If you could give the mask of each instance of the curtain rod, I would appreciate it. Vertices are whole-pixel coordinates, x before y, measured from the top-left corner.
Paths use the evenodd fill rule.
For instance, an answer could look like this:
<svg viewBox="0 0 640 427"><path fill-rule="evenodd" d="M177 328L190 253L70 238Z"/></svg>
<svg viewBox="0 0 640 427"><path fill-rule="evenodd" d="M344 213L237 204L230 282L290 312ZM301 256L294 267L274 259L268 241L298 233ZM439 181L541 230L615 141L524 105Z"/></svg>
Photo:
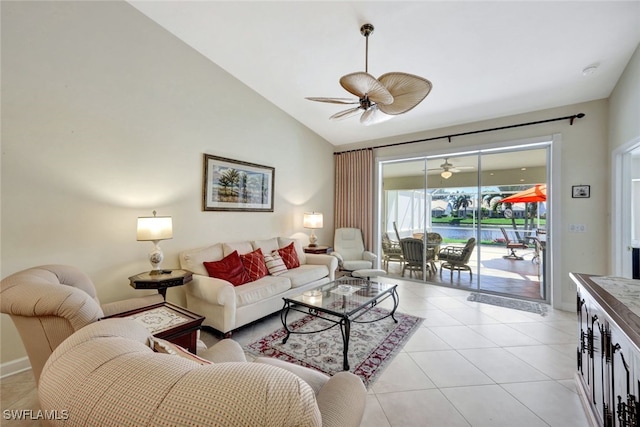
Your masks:
<svg viewBox="0 0 640 427"><path fill-rule="evenodd" d="M580 113L572 115L537 121L504 126L495 128L483 129L460 133L415 140L389 144L359 149L349 150L338 152L334 152L334 155L338 155L344 153L382 148L404 145L441 139L447 138L450 144L451 142L451 138L462 136L470 135L514 128L534 125L557 121L564 120L569 120L571 126L573 125L575 118L579 119L585 117L585 113Z"/></svg>

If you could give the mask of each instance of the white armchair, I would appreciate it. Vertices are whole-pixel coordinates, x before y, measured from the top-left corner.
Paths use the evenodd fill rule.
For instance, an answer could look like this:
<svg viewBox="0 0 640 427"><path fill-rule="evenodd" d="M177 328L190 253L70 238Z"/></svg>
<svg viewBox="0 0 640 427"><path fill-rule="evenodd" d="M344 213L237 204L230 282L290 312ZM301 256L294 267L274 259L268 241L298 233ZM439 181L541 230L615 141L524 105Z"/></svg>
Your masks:
<svg viewBox="0 0 640 427"><path fill-rule="evenodd" d="M365 251L361 230L357 228L340 228L335 230L334 243L334 250L331 254L338 259L340 270L353 271L364 269L371 269L378 255L366 250Z"/></svg>

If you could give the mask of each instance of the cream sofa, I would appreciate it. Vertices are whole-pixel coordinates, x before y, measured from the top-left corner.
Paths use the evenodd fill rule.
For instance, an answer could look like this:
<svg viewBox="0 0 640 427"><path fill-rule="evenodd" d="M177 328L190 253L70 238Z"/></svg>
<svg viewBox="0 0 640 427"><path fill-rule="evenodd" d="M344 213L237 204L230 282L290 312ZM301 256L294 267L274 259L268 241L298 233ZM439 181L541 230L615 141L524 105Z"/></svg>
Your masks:
<svg viewBox="0 0 640 427"><path fill-rule="evenodd" d="M208 326L228 336L233 330L278 311L283 307L283 298L334 280L338 262L334 256L319 254L305 254L299 240L278 237L265 240L221 243L206 247L184 251L179 255L181 268L194 272L193 280L185 285L186 302L189 309L206 317L203 325ZM209 277L203 262L218 261L237 250L239 254L246 254L260 247L263 254L268 254L277 249L286 247L293 242L301 265L278 276L268 275L257 280L238 286L234 286L226 280Z"/></svg>
<svg viewBox="0 0 640 427"><path fill-rule="evenodd" d="M313 370L274 359L260 358L254 363L247 363L242 348L233 340L223 340L199 354L214 363L205 364L174 354L155 353L150 346L150 334L143 326L130 319L116 318L90 324L69 337L52 353L44 367L38 389L41 410L53 419L42 421L45 425L102 426L176 426L181 425L235 427L317 426L334 427L356 427L360 425L365 406L367 393L359 377L348 372L342 372L330 377Z"/></svg>

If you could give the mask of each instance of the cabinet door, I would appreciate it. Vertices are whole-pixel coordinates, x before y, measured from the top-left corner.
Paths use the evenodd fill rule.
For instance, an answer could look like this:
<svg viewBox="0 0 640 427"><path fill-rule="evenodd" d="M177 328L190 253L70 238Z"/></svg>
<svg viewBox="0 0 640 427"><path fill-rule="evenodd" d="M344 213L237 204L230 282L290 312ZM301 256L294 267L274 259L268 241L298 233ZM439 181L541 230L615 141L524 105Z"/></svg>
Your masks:
<svg viewBox="0 0 640 427"><path fill-rule="evenodd" d="M610 401L614 417L612 425L624 427L638 426L638 420L637 385L633 384L637 382L634 373L634 354L633 347L626 337L615 325L611 325L610 330L610 351L607 359L609 359L608 363Z"/></svg>

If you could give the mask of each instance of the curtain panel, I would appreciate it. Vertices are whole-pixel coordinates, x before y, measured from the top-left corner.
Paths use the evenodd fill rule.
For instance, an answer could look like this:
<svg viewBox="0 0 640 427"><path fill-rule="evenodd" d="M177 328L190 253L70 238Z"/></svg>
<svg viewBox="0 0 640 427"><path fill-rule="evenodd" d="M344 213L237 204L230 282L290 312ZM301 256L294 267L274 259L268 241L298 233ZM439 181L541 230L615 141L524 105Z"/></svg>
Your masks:
<svg viewBox="0 0 640 427"><path fill-rule="evenodd" d="M373 229L374 161L372 148L335 154L335 207L334 215L336 228L352 227L361 229L366 250L372 250L373 238Z"/></svg>

